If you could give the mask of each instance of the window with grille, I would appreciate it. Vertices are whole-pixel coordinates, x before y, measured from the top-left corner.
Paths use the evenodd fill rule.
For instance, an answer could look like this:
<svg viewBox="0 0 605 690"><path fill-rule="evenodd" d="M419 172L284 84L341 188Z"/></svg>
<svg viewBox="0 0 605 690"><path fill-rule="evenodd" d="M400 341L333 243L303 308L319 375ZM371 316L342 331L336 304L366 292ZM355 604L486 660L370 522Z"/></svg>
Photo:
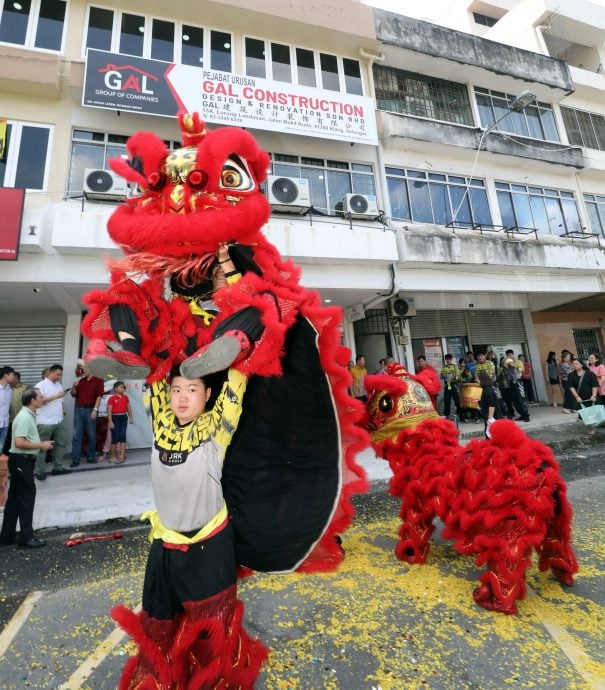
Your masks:
<svg viewBox="0 0 605 690"><path fill-rule="evenodd" d="M561 112L570 143L570 144L598 150L605 150L605 116L562 106Z"/></svg>
<svg viewBox="0 0 605 690"><path fill-rule="evenodd" d="M389 334L389 322L388 311L385 309L373 309L365 311L365 318L354 322L354 332L355 336L385 334Z"/></svg>
<svg viewBox="0 0 605 690"><path fill-rule="evenodd" d="M454 219L459 222L489 225L492 221L484 181L480 179L387 166L385 170L392 215L393 219L400 220L445 225Z"/></svg>
<svg viewBox="0 0 605 690"><path fill-rule="evenodd" d="M511 111L509 106L515 100L515 96L487 89L475 87L475 95L482 127L487 128L495 124L497 120L501 119L495 127L498 131L510 133L525 137L547 141L559 142L560 138L556 125L552 108L549 104L541 102L534 102L520 112Z"/></svg>
<svg viewBox="0 0 605 690"><path fill-rule="evenodd" d="M584 194L584 200L586 208L590 230L595 233L605 236L605 196L589 194Z"/></svg>
<svg viewBox="0 0 605 690"><path fill-rule="evenodd" d="M18 2L11 0L5 0L0 7L0 43L6 43L23 47L55 52L61 52L64 46L67 3L63 0L22 0Z"/></svg>
<svg viewBox="0 0 605 690"><path fill-rule="evenodd" d="M374 66L374 76L377 105L378 109L402 114L472 126L474 123L467 89L465 85L382 66Z"/></svg>
<svg viewBox="0 0 605 690"><path fill-rule="evenodd" d="M504 182L496 182L495 186L503 224L509 227L534 228L540 233L557 235L582 230L575 198L572 192L562 190L515 184Z"/></svg>
<svg viewBox="0 0 605 690"><path fill-rule="evenodd" d="M327 215L337 215L341 210L342 201L347 193L354 193L368 195L376 195L376 185L373 167L371 164L321 159L312 157L282 154L274 153L272 157L271 174L298 178L308 179L312 205L314 210Z"/></svg>
<svg viewBox="0 0 605 690"><path fill-rule="evenodd" d="M88 10L83 43L83 54L89 48L160 60L172 63L183 64L229 72L232 72L232 37L230 33L193 25L166 18L159 18L142 14L91 6Z"/></svg>
<svg viewBox="0 0 605 690"><path fill-rule="evenodd" d="M494 26L498 21L498 19L478 12L472 12L473 19L476 24L488 27Z"/></svg>

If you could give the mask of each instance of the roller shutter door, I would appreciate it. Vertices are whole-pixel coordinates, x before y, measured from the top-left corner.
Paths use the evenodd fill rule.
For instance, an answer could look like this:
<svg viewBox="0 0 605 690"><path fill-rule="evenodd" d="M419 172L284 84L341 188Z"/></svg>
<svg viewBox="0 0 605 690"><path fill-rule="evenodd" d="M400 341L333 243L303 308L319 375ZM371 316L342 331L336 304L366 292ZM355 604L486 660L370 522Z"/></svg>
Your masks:
<svg viewBox="0 0 605 690"><path fill-rule="evenodd" d="M413 339L426 338L430 338L440 336L465 336L467 331L464 314L464 310L428 310L418 312L416 316L409 319L411 336Z"/></svg>
<svg viewBox="0 0 605 690"><path fill-rule="evenodd" d="M9 365L21 373L21 381L27 384L34 385L41 380L41 370L55 363L63 364L65 326L13 327L0 326L0 366Z"/></svg>
<svg viewBox="0 0 605 690"><path fill-rule="evenodd" d="M472 344L496 344L525 343L527 340L521 311L505 310L495 310L493 311L468 311L467 316L471 337Z"/></svg>

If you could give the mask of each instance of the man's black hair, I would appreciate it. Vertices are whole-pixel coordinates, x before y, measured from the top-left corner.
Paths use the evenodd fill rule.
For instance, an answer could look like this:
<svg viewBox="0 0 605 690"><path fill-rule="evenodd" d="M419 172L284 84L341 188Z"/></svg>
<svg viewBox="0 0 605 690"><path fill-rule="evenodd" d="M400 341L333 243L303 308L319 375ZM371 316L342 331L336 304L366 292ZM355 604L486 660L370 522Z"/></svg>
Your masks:
<svg viewBox="0 0 605 690"><path fill-rule="evenodd" d="M63 371L63 367L62 365L57 363L58 364L53 364L53 365L49 367L49 373L51 373L58 370Z"/></svg>

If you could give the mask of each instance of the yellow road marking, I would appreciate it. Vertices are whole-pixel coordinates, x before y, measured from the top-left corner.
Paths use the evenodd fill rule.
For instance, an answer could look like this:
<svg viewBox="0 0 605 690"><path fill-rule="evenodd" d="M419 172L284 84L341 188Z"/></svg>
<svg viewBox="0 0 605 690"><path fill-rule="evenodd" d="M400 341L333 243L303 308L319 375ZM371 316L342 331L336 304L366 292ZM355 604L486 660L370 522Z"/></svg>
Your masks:
<svg viewBox="0 0 605 690"><path fill-rule="evenodd" d="M589 669L589 660L583 649L575 641L566 628L560 625L545 619L540 621L555 642L556 642L574 667L583 678L592 690L605 690L605 679L592 673ZM537 593L527 584L527 590L528 596L534 597L538 597Z"/></svg>
<svg viewBox="0 0 605 690"><path fill-rule="evenodd" d="M98 666L123 639L127 634L120 629L116 627L96 648L90 656L79 666L68 680L57 689L60 690L79 690L84 682L85 682ZM138 613L141 609L140 604L134 611Z"/></svg>
<svg viewBox="0 0 605 690"><path fill-rule="evenodd" d="M46 593L42 591L32 591L25 599L14 615L4 629L0 635L0 658L2 657L31 613L38 600Z"/></svg>

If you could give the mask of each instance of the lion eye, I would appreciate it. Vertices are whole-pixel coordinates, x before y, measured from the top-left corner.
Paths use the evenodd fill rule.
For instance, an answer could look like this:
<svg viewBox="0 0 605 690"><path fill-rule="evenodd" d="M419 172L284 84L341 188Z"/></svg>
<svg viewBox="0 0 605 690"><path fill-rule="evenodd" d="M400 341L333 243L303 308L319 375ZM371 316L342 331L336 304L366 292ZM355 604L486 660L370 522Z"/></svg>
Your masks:
<svg viewBox="0 0 605 690"><path fill-rule="evenodd" d="M378 407L381 412L385 413L390 412L393 408L394 404L392 398L388 395L384 395L379 401Z"/></svg>
<svg viewBox="0 0 605 690"><path fill-rule="evenodd" d="M224 165L220 177L220 186L222 189L242 191L249 191L255 188L255 182L247 167L247 165L244 160L234 154L232 154L227 160Z"/></svg>

